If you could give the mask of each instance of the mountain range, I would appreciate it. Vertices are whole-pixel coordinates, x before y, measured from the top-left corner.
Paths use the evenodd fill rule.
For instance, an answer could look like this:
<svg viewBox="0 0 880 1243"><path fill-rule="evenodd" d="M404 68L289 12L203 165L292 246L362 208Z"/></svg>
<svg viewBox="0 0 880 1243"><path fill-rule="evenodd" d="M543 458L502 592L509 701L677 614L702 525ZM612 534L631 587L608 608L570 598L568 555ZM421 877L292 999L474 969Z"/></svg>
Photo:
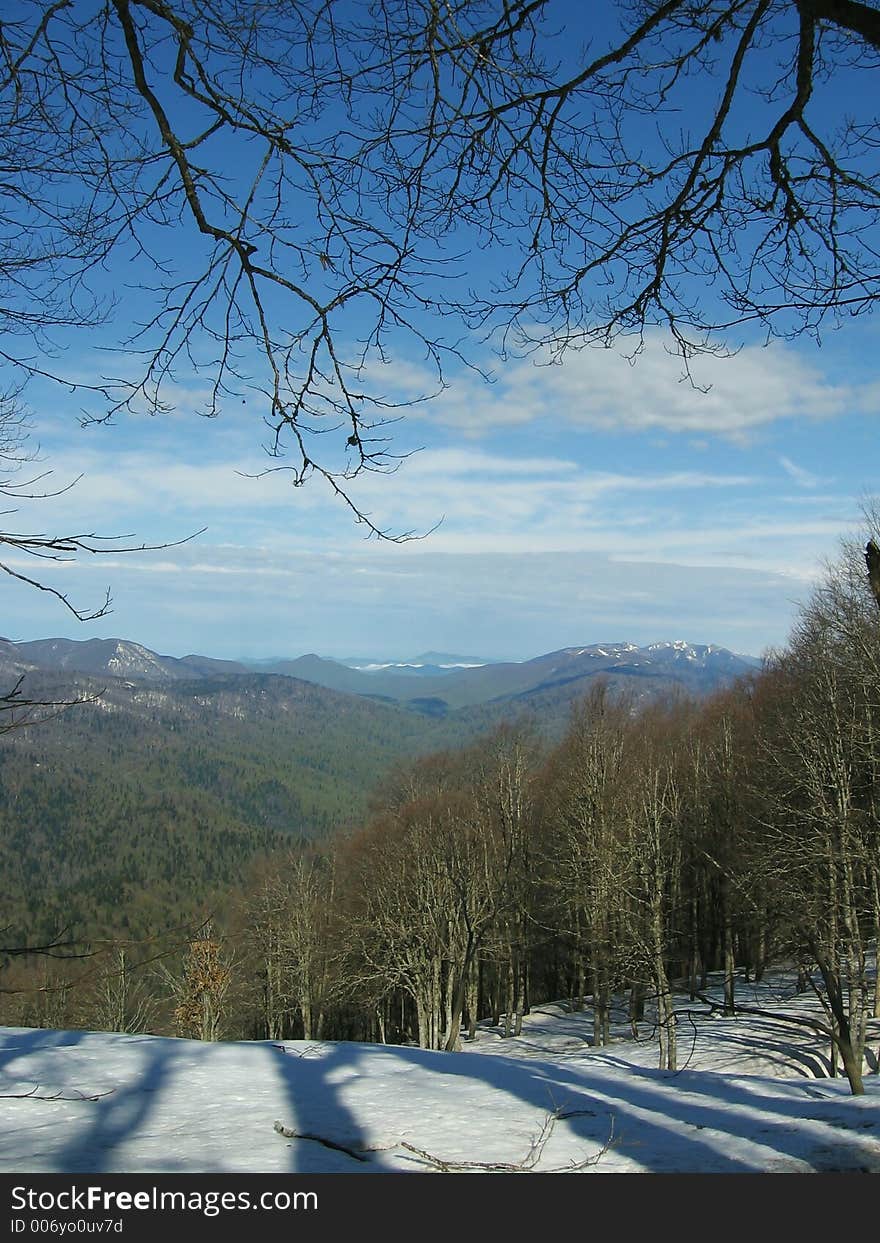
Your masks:
<svg viewBox="0 0 880 1243"><path fill-rule="evenodd" d="M162 684L274 674L314 684L334 691L395 703L433 717L480 705L518 703L522 709L550 699L566 705L584 693L590 681L601 675L616 687L631 686L638 700L675 689L696 696L707 694L758 667L758 660L712 645L695 645L681 641L656 643L643 647L623 642L564 648L523 662L491 662L432 652L408 661L333 660L313 654L252 665L198 655L167 657L126 639L93 639L82 641L55 638L16 643L0 638L0 675L9 676L39 670Z"/></svg>

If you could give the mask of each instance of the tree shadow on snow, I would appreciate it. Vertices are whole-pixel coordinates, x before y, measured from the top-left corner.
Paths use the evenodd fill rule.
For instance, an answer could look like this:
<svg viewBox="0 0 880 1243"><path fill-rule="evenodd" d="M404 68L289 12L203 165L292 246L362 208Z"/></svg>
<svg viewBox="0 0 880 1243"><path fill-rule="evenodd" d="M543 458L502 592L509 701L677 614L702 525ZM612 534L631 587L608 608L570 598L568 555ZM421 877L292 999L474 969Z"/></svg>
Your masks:
<svg viewBox="0 0 880 1243"><path fill-rule="evenodd" d="M116 1155L126 1142L140 1134L159 1101L161 1091L171 1076L171 1068L175 1058L174 1041L131 1037L138 1045L138 1054L141 1060L138 1074L127 1084L120 1086L94 1102L86 1123L78 1128L57 1156L58 1168L65 1172L127 1172L126 1162L117 1163ZM163 1170L172 1170L173 1164L163 1162Z"/></svg>
<svg viewBox="0 0 880 1243"><path fill-rule="evenodd" d="M408 1048L378 1049L371 1056L391 1056L419 1064L427 1073L482 1082L537 1109L534 1134L545 1116L554 1109L589 1112L560 1122L583 1146L584 1159L607 1143L613 1118L613 1151L629 1157L643 1170L658 1172L752 1172L758 1169L808 1168L844 1170L880 1169L876 1144L836 1129L828 1134L805 1135L795 1124L804 1119L803 1099L776 1098L762 1092L757 1081L754 1092L721 1076L697 1072L664 1072L621 1063L622 1073L609 1074L582 1064L576 1068L550 1061L522 1061L497 1055L429 1053ZM730 1138L738 1138L752 1146L752 1153L731 1151ZM474 1122L462 1108L459 1125L464 1132ZM549 1144L544 1167L553 1162ZM495 1160L491 1152L483 1153L483 1161ZM820 1109L816 1111L815 1122L824 1122ZM765 1115L763 1123L756 1122L756 1114ZM602 1172L601 1157L594 1169ZM779 1121L765 1119L775 1113Z"/></svg>
<svg viewBox="0 0 880 1243"><path fill-rule="evenodd" d="M126 1043L118 1064L125 1077L106 1095L76 1101L76 1088L86 1095L103 1090L116 1062L113 1044L106 1045L106 1068L87 1045L90 1032L14 1031L0 1047L0 1069L5 1069L3 1091L20 1092L25 1078L50 1092L64 1084L64 1099L42 1104L38 1126L27 1120L15 1134L20 1108L0 1144L5 1161L27 1151L36 1168L61 1172L260 1170L258 1152L265 1151L265 1172L284 1170L296 1173L426 1171L427 1162L402 1147L403 1140L452 1161L478 1136L481 1161L522 1161L546 1117L558 1109L574 1115L559 1119L539 1168L557 1168L596 1155L612 1137L612 1152L593 1167L600 1173L622 1155L638 1169L659 1172L748 1172L757 1169L880 1170L878 1144L847 1129L859 1123L848 1099L822 1080L777 1082L698 1071L667 1072L633 1065L609 1051L571 1061L508 1057L498 1054L428 1052L404 1046L296 1042L195 1045L167 1038L123 1036L101 1038ZM75 1049L84 1060L66 1066L58 1059ZM276 1119L295 1136L272 1134ZM869 1131L875 1115L864 1112L863 1125ZM506 1109L504 1098L529 1107Z"/></svg>
<svg viewBox="0 0 880 1243"><path fill-rule="evenodd" d="M383 1142L370 1135L343 1098L345 1084L363 1078L362 1059L364 1050L380 1049L384 1046L365 1046L351 1042L288 1043L263 1046L273 1058L285 1097L279 1101L277 1119L286 1129L298 1132L295 1138L279 1137L279 1142L288 1144L291 1171L302 1173L362 1173L393 1172L382 1150ZM328 1147L319 1140L326 1140L350 1150L357 1156Z"/></svg>

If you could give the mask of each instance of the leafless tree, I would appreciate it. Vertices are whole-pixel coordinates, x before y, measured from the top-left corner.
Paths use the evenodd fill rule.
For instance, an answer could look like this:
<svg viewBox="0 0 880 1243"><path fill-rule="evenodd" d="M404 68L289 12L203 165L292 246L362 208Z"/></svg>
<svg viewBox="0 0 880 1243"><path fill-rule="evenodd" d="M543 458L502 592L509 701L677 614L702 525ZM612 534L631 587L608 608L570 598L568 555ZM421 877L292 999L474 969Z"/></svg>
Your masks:
<svg viewBox="0 0 880 1243"><path fill-rule="evenodd" d="M327 1004L339 999L338 954L334 941L335 895L334 857L330 849L324 855L315 850L301 850L273 863L245 904L244 921L245 940L257 969L256 977L259 982L261 1023L269 1039L276 1040L291 1036L293 1020L299 1019L305 1040L322 1038Z"/></svg>
<svg viewBox="0 0 880 1243"><path fill-rule="evenodd" d="M489 850L475 814L460 795L448 794L409 802L394 815L378 819L355 843L345 858L345 871L350 887L347 926L352 952L351 976L378 996L395 989L403 991L415 1008L419 1045L427 1049L456 1048L464 999L463 990L471 963L494 913Z"/></svg>
<svg viewBox="0 0 880 1243"><path fill-rule="evenodd" d="M724 973L724 1012L731 1016L735 1011L736 967L753 968L757 979L762 975L768 952L768 922L761 856L753 837L748 775L754 731L748 684L717 694L695 712L688 728L680 766L682 862L687 903L689 982L692 999L698 987L704 991L710 962L719 961Z"/></svg>
<svg viewBox="0 0 880 1243"><path fill-rule="evenodd" d="M656 1005L660 1069L677 1070L677 1024L668 967L673 931L674 896L678 888L680 864L680 797L673 766L668 755L654 754L651 746L634 772L633 788L629 802L627 845L630 903L626 941L634 968L649 983Z"/></svg>
<svg viewBox="0 0 880 1243"><path fill-rule="evenodd" d="M876 798L880 776L877 711L878 683L853 652L847 634L853 611L836 617L821 590L803 617L789 649L775 670L775 693L762 708L762 732L765 782L764 843L767 872L783 909L790 947L803 964L820 974L832 1038L832 1067L839 1056L853 1092L861 1093L867 1021L875 1000L871 967L880 923L877 898L880 852Z"/></svg>
<svg viewBox="0 0 880 1243"><path fill-rule="evenodd" d="M495 1008L504 1013L504 1036L521 1035L523 1017L529 1006L529 977L532 941L535 928L535 861L533 837L535 817L533 787L538 751L537 738L526 722L501 727L475 749L470 798L474 799L481 836L489 848L487 859L490 865L489 890L492 901L484 927L479 932L467 973L462 977L462 985L471 984L467 1005L473 1034L479 1001L476 975L478 950L485 966L492 966L496 984ZM460 1007L456 1012L456 1028L461 1016Z"/></svg>
<svg viewBox="0 0 880 1243"><path fill-rule="evenodd" d="M441 753L394 775L382 801L382 812L346 847L339 867L346 889L343 923L351 949L350 977L379 1000L398 989L414 1007L419 1041L422 1047L458 1050L465 1011L473 1028L479 1002L477 975L483 966L498 980L497 999L504 997L509 1033L521 1024L527 989L529 786L535 745L526 729L504 728L456 757Z"/></svg>
<svg viewBox="0 0 880 1243"><path fill-rule="evenodd" d="M89 1025L105 1031L135 1033L147 1032L154 1022L157 1008L156 999L150 995L142 972L137 973L125 946L117 946L112 953L113 967L104 969L98 980L87 1012Z"/></svg>
<svg viewBox="0 0 880 1243"><path fill-rule="evenodd" d="M575 710L567 737L550 763L550 788L543 807L545 847L560 906L560 930L574 952L579 996L588 991L593 999L594 1045L606 1044L610 1036L610 1009L613 990L622 984L628 954L621 922L626 898L628 856L624 830L629 789L634 776L630 760L631 725L626 704L614 701L608 687L600 683Z"/></svg>
<svg viewBox="0 0 880 1243"><path fill-rule="evenodd" d="M506 308L518 323L537 315L552 341L600 340L657 323L671 330L684 356L720 331L752 321L782 335L818 330L826 319L870 310L877 295L876 114L868 102L880 51L880 15L873 6L848 0L638 0L616 6L620 29L584 55L548 63L525 79L491 64L499 38L493 31L486 54L484 102L447 108L464 148L483 174L484 204L503 210L514 175L527 190L505 213L532 233L528 253L514 268ZM519 22L552 17L552 4L512 6ZM478 74L471 74L469 99L476 101ZM463 131L462 113L473 127L469 147Z"/></svg>

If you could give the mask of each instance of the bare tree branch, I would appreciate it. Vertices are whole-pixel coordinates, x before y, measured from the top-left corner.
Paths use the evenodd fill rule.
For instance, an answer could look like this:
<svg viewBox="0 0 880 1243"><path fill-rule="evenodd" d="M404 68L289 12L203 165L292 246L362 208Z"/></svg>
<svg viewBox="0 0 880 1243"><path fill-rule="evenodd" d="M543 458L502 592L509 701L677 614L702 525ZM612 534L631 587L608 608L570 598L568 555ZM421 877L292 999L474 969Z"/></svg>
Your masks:
<svg viewBox="0 0 880 1243"><path fill-rule="evenodd" d="M10 243L0 265L0 323L22 348L3 347L21 376L65 373L51 362L50 330L121 324L101 336L125 357L125 373L70 378L92 421L173 407L177 380L204 377L211 391L201 413L211 417L246 399L297 486L316 477L377 537L394 534L362 511L349 485L360 472L395 469L386 424L413 399L396 393L393 362L420 354L434 373L425 393L442 390L444 368L465 358L462 338L477 330L505 349L602 343L657 327L666 331L685 362L750 323L787 337L872 308L880 290L878 126L870 103L880 38L878 10L855 0L621 0L596 23L585 9L579 26L551 0L357 0L341 9L325 1L113 0L97 22L80 0L24 0L0 30L0 94L8 119L0 150L8 174L0 200L0 228ZM101 273L125 264L138 291L136 313L125 293L109 294ZM856 103L848 113L835 101L838 82ZM499 262L474 266L477 249Z"/></svg>

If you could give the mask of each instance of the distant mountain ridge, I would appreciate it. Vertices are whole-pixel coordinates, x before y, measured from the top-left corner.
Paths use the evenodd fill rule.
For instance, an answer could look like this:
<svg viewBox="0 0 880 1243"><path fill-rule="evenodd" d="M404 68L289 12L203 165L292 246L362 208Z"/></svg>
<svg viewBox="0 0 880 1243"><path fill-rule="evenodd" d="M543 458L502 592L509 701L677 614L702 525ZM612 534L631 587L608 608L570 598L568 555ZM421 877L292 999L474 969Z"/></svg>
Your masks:
<svg viewBox="0 0 880 1243"><path fill-rule="evenodd" d="M640 699L674 687L700 697L753 671L761 662L715 645L695 645L682 640L655 643L642 647L625 641L568 647L521 662L484 662L432 652L408 662L343 662L309 654L293 659L259 664L258 671L240 662L195 655L180 658L162 655L126 639L45 639L18 643L0 638L0 675L10 676L31 670L76 673L156 684L272 674L295 678L338 692L397 703L434 716L476 706L519 702L525 708L536 700L558 699L562 705L584 693L592 679L602 675L616 686L630 685Z"/></svg>
<svg viewBox="0 0 880 1243"><path fill-rule="evenodd" d="M249 669L240 663L195 655L178 658L160 655L132 641L121 639L92 639L81 641L55 638L15 643L0 639L0 670L9 661L16 661L24 668L70 672L154 681L189 680L195 678L249 673Z"/></svg>

